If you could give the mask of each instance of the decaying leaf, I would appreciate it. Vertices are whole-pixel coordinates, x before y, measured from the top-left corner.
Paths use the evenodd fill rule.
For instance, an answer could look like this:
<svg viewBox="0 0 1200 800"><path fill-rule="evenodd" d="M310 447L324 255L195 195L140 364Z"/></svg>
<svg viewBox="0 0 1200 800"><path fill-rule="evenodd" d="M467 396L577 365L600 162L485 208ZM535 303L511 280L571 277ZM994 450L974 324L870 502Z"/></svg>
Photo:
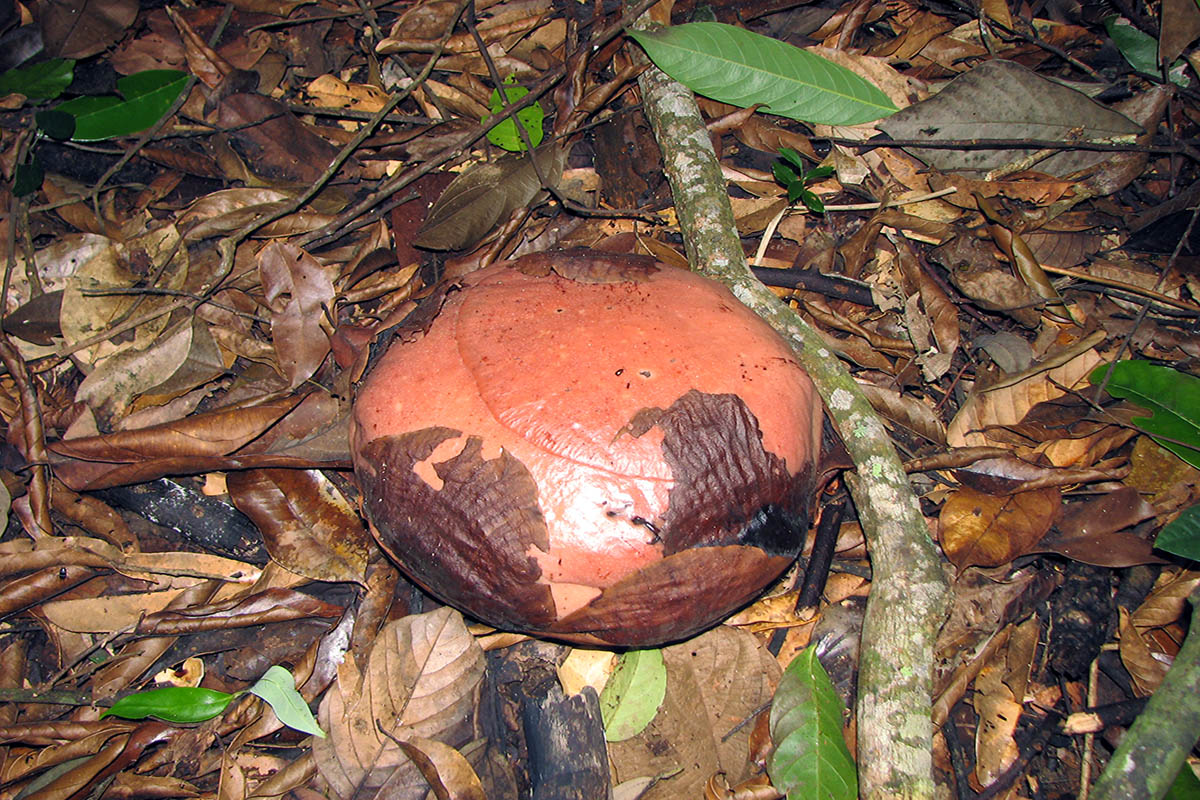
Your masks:
<svg viewBox="0 0 1200 800"><path fill-rule="evenodd" d="M294 572L322 581L351 581L364 584L367 560L373 548L371 539L360 519L343 494L322 473L311 470L262 469L234 472L227 477L227 484L232 502L255 523L263 535L267 549L273 559Z"/></svg>
<svg viewBox="0 0 1200 800"><path fill-rule="evenodd" d="M1140 126L1073 89L1039 75L1010 60L990 59L952 81L948 86L928 100L910 106L878 124L880 128L896 139L951 140L1028 138L1069 142L1072 137L1108 141L1131 138L1142 131ZM938 149L914 147L911 151L927 163L943 171L983 172L1019 159L1027 151L1008 149ZM1054 175L1064 175L1105 159L1102 153L1066 150L1040 163L1039 170Z"/></svg>
<svg viewBox="0 0 1200 800"><path fill-rule="evenodd" d="M530 158L524 154L514 154L470 167L454 179L433 205L414 243L418 246L436 250L464 250L473 248L496 226L513 212L528 205L542 188ZM555 186L561 178L566 152L551 143L533 151L541 174Z"/></svg>
<svg viewBox="0 0 1200 800"><path fill-rule="evenodd" d="M271 321L272 337L280 367L291 388L296 387L314 374L330 351L329 339L325 329L325 319L336 293L333 283L334 271L320 264L305 251L285 242L272 242L260 251L258 262L266 303L272 314Z"/></svg>
<svg viewBox="0 0 1200 800"><path fill-rule="evenodd" d="M483 652L467 630L459 612L444 608L425 614L407 617L388 624L379 632L369 653L361 659L351 652L339 668L337 683L329 689L320 705L319 722L329 737L314 741L313 750L320 774L337 798L376 797L423 799L430 788L417 765L397 741L429 738L451 747L460 747L472 739L484 661Z"/></svg>
<svg viewBox="0 0 1200 800"><path fill-rule="evenodd" d="M731 781L740 781L746 774L750 726L737 726L770 698L780 667L751 634L722 625L687 642L662 649L668 675L666 696L658 714L643 732L625 741L609 743L609 752L617 783L643 776L670 775L652 787L644 797L649 800L699 796L707 779L716 771L724 771Z"/></svg>
<svg viewBox="0 0 1200 800"><path fill-rule="evenodd" d="M998 566L1033 550L1053 524L1060 511L1060 491L1054 487L1018 493L1007 497L998 497L962 487L952 494L943 506L939 520L939 539L947 558L961 570L969 566Z"/></svg>

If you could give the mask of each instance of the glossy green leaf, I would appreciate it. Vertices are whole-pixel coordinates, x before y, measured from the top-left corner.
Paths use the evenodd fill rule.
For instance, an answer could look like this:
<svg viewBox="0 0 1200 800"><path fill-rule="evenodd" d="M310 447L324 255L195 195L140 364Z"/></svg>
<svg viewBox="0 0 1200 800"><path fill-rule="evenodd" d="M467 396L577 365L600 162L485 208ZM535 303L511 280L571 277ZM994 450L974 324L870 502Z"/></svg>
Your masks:
<svg viewBox="0 0 1200 800"><path fill-rule="evenodd" d="M72 138L76 141L95 141L136 134L156 124L170 108L188 84L188 74L175 70L151 70L127 76L118 80L117 87L122 96L92 96L73 99L57 106L56 110L72 114L76 120L76 129Z"/></svg>
<svg viewBox="0 0 1200 800"><path fill-rule="evenodd" d="M873 121L896 111L895 106L880 89L848 69L782 41L733 26L712 22L695 22L654 31L628 31L660 69L695 92L722 102L747 107L757 103L765 104L769 113L807 122L835 125L850 125Z"/></svg>
<svg viewBox="0 0 1200 800"><path fill-rule="evenodd" d="M667 677L662 652L658 649L627 651L621 658L601 693L599 700L606 740L614 742L631 738L645 729L658 713L659 707L665 698Z"/></svg>
<svg viewBox="0 0 1200 800"><path fill-rule="evenodd" d="M495 145L512 152L521 152L526 149L515 123L511 117L503 121L487 132L487 138ZM516 116L528 135L532 145L536 148L544 138L544 112L539 104L535 103L516 112ZM521 86L506 86L504 92L508 103L516 102L528 94L528 89ZM494 114L498 114L504 109L505 103L501 98L498 90L493 89L489 101L489 110ZM511 83L514 79L510 77L505 84Z"/></svg>
<svg viewBox="0 0 1200 800"><path fill-rule="evenodd" d="M1131 360L1114 363L1105 388L1110 395L1127 400L1151 412L1151 417L1134 417L1131 421L1153 436L1159 444L1193 466L1200 468L1200 378L1145 361ZM1099 384L1108 373L1109 365L1100 365L1090 374L1092 384Z"/></svg>
<svg viewBox="0 0 1200 800"><path fill-rule="evenodd" d="M809 647L794 658L785 671L774 696L769 719L771 738L776 748L768 760L767 769L773 785L790 797L817 798L824 800L855 800L858 795L856 767L842 736L844 705L816 655L815 648Z"/></svg>
<svg viewBox="0 0 1200 800"><path fill-rule="evenodd" d="M291 673L283 667L277 665L269 668L264 674L248 691L264 700L272 708L280 722L298 731L325 738L326 734L320 727L303 698L295 688L295 682Z"/></svg>
<svg viewBox="0 0 1200 800"><path fill-rule="evenodd" d="M0 95L18 93L35 100L45 100L57 98L69 86L73 79L73 68L76 62L72 59L55 58L37 64L9 70L0 75Z"/></svg>
<svg viewBox="0 0 1200 800"><path fill-rule="evenodd" d="M1182 511L1176 519L1164 526L1158 534L1154 544L1155 548L1186 558L1200 561L1200 505L1194 505Z"/></svg>
<svg viewBox="0 0 1200 800"><path fill-rule="evenodd" d="M120 699L100 716L112 715L128 719L158 718L169 722L188 723L202 722L221 714L236 695L198 687L164 687L137 693Z"/></svg>

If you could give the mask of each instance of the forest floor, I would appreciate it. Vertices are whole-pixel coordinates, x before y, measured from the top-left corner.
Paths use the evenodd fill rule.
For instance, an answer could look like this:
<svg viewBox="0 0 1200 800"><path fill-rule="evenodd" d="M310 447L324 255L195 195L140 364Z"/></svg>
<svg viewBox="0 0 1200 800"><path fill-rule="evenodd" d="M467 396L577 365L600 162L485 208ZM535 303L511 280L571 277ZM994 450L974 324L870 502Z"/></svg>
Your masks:
<svg viewBox="0 0 1200 800"><path fill-rule="evenodd" d="M497 632L424 594L381 552L364 520L349 448L351 402L376 335L491 262L559 248L603 249L688 268L675 204L637 80L646 57L625 31L642 10L599 1L255 0L170 5L132 0L64 0L14 8L0 22L0 242L4 245L0 413L6 423L0 489L8 520L0 557L0 798L200 798L684 798L853 797L858 752L858 644L873 586L871 538L836 471L815 501L832 565L812 553L720 626L644 657ZM1083 798L1181 652L1200 570L1200 403L1199 56L1200 10L1192 0L1028 3L687 1L651 13L676 23L709 18L809 49L879 88L898 112L859 124L798 121L698 97L753 273L823 338L875 408L909 476L951 597L935 646L901 669L929 678L931 735L915 756L933 797ZM247 690L275 664L286 669L326 735L312 737ZM101 715L117 699L163 684L229 693L169 699L139 720ZM533 163L516 128L497 126L498 78L542 145ZM596 697L618 660L652 688L640 702L609 688L602 715ZM772 699L808 714L799 725L772 718ZM568 748L544 752L557 730L573 731ZM618 741L613 714L640 720ZM1172 791L1200 791L1186 767ZM815 679L814 652L833 684Z"/></svg>

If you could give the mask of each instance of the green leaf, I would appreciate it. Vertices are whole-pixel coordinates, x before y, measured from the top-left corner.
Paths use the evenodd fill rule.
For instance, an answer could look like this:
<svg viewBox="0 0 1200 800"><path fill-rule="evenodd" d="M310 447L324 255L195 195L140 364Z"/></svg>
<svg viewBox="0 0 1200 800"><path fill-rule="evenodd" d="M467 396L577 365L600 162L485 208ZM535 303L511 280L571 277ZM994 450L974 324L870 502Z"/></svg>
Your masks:
<svg viewBox="0 0 1200 800"><path fill-rule="evenodd" d="M823 202L815 193L807 189L801 189L800 199L809 210L819 214L823 214L825 210Z"/></svg>
<svg viewBox="0 0 1200 800"><path fill-rule="evenodd" d="M487 138L495 145L512 152L520 152L526 149L513 119L509 117L487 132ZM544 138L544 112L539 104L535 103L517 112L516 116L528 134L531 144L536 148ZM505 86L504 93L508 103L516 102L528 94L528 89L521 86ZM493 115L502 112L505 106L497 89L493 89L489 101L489 108ZM506 83L511 83L514 79L510 76ZM486 116L482 122L487 122Z"/></svg>
<svg viewBox="0 0 1200 800"><path fill-rule="evenodd" d="M599 700L606 740L613 742L620 741L633 737L645 729L658 713L659 707L665 698L667 676L661 649L629 650L621 658L601 693Z"/></svg>
<svg viewBox="0 0 1200 800"><path fill-rule="evenodd" d="M1200 378L1145 361L1132 360L1115 363L1105 388L1111 396L1127 399L1152 413L1150 417L1134 417L1131 421L1153 436L1156 442L1193 466L1200 468ZM1099 365L1089 376L1092 384L1099 384L1108 372L1109 365Z"/></svg>
<svg viewBox="0 0 1200 800"><path fill-rule="evenodd" d="M294 678L290 672L281 666L276 665L269 668L264 674L248 691L264 700L274 711L280 722L298 731L322 738L326 735L313 716L307 704L295 688Z"/></svg>
<svg viewBox="0 0 1200 800"><path fill-rule="evenodd" d="M801 154L792 148L786 147L780 147L780 155L799 173L803 173L806 167L806 163Z"/></svg>
<svg viewBox="0 0 1200 800"><path fill-rule="evenodd" d="M70 139L75 131L75 118L72 114L62 112L56 109L38 111L35 115L35 119L38 129L47 136L53 139L63 141Z"/></svg>
<svg viewBox="0 0 1200 800"><path fill-rule="evenodd" d="M28 164L19 164L14 168L13 187L13 194L18 197L25 197L37 191L41 186L44 179L44 170L38 158L34 156Z"/></svg>
<svg viewBox="0 0 1200 800"><path fill-rule="evenodd" d="M817 658L815 648L810 646L794 658L785 671L774 696L769 720L771 736L776 748L768 760L768 773L774 786L791 797L820 798L824 800L855 800L858 795L856 767L843 738L843 704L827 674Z"/></svg>
<svg viewBox="0 0 1200 800"><path fill-rule="evenodd" d="M192 723L208 720L222 713L236 695L198 687L164 687L141 692L121 698L100 716L112 715L128 719L142 719L148 717L155 717L169 722Z"/></svg>
<svg viewBox="0 0 1200 800"><path fill-rule="evenodd" d="M188 74L174 70L151 70L127 76L118 80L117 87L122 96L93 96L76 98L58 105L56 110L72 114L76 120L76 129L72 138L76 141L96 141L135 134L150 128L159 121L181 94L188 82Z"/></svg>
<svg viewBox="0 0 1200 800"><path fill-rule="evenodd" d="M1104 25L1111 39L1124 58L1136 71L1158 77L1160 73L1157 40L1135 27L1127 19L1113 15L1105 18ZM1191 82L1182 74L1183 62L1179 59L1171 68L1169 77L1172 82L1185 87Z"/></svg>
<svg viewBox="0 0 1200 800"><path fill-rule="evenodd" d="M1196 776L1191 766L1185 762L1173 783L1164 796L1164 800L1200 800L1200 780Z"/></svg>
<svg viewBox="0 0 1200 800"><path fill-rule="evenodd" d="M1155 548L1192 560L1200 560L1200 505L1194 505L1182 511L1176 519L1162 528L1155 540Z"/></svg>
<svg viewBox="0 0 1200 800"><path fill-rule="evenodd" d="M654 31L628 31L660 69L695 92L723 102L745 107L762 102L772 114L812 123L847 125L869 122L895 112L895 107L882 91L852 71L792 45L738 27L712 22L695 22Z"/></svg>
<svg viewBox="0 0 1200 800"><path fill-rule="evenodd" d="M1157 42L1151 37L1137 28L1121 17L1113 15L1105 18L1104 25L1111 39L1128 63L1137 71L1154 75L1159 75L1157 51Z"/></svg>
<svg viewBox="0 0 1200 800"><path fill-rule="evenodd" d="M57 98L70 84L73 79L73 68L76 62L72 59L55 58L41 63L6 71L0 75L0 95L18 93L35 100L45 100Z"/></svg>
<svg viewBox="0 0 1200 800"><path fill-rule="evenodd" d="M780 184L790 189L792 184L800 181L800 176L790 163L782 161L777 161L772 164L773 175Z"/></svg>

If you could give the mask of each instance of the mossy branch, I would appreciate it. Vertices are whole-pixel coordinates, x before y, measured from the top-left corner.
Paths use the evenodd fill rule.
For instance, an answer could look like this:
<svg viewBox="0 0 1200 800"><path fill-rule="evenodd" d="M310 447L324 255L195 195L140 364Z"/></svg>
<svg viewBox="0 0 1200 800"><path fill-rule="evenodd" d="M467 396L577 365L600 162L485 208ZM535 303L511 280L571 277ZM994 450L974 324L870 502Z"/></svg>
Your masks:
<svg viewBox="0 0 1200 800"><path fill-rule="evenodd" d="M644 106L661 150L687 252L692 268L725 283L735 295L789 340L823 398L858 470L848 481L871 552L873 580L863 629L857 710L858 762L862 797L874 799L933 797L931 693L934 643L948 608L948 583L924 519L886 430L851 376L812 328L750 273L739 239L721 170L692 93L652 66L639 79Z"/></svg>
<svg viewBox="0 0 1200 800"><path fill-rule="evenodd" d="M1200 651L1200 588L1189 597L1193 607L1188 635L1165 678L1150 698L1145 708L1125 734L1103 773L1091 790L1091 800L1123 800L1136 797L1151 800L1163 797L1171 787L1180 769L1185 768L1186 757L1200 738Z"/></svg>

